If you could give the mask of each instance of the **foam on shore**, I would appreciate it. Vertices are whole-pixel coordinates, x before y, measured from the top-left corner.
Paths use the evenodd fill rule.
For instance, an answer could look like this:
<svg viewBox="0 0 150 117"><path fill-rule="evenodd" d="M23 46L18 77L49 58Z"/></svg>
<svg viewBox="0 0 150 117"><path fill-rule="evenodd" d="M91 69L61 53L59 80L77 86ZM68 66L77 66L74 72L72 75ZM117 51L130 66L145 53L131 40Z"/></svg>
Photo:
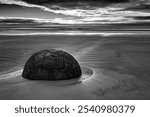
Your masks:
<svg viewBox="0 0 150 117"><path fill-rule="evenodd" d="M3 79L7 79L16 77L22 74L23 69L18 69L20 70L15 71L5 74L4 74L0 76L0 80Z"/></svg>
<svg viewBox="0 0 150 117"><path fill-rule="evenodd" d="M89 78L93 75L93 73L92 69L85 67L81 67L82 71L82 76L81 77L69 80L54 81L47 81L52 85L67 84L72 84L80 82ZM16 77L20 76L20 78L23 70L24 69L20 69L16 71L15 71L5 74L4 74L0 76L0 80L5 80L14 78L13 79L14 81ZM44 82L46 81L42 81L42 80L39 82ZM19 79L16 79L16 83L18 80ZM22 77L20 80L23 79Z"/></svg>

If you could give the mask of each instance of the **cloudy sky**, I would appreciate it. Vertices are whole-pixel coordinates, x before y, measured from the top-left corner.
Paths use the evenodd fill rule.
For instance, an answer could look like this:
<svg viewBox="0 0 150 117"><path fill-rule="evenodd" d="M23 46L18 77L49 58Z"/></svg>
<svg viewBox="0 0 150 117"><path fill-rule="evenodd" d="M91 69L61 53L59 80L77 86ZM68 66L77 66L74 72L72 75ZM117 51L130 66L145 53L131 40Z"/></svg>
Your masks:
<svg viewBox="0 0 150 117"><path fill-rule="evenodd" d="M9 23L14 22L32 23L30 22L43 23L48 23L55 24L53 23L62 24L126 24L133 23L131 24L138 23L149 23L150 21L150 0L0 0L0 20L3 24L5 22Z"/></svg>

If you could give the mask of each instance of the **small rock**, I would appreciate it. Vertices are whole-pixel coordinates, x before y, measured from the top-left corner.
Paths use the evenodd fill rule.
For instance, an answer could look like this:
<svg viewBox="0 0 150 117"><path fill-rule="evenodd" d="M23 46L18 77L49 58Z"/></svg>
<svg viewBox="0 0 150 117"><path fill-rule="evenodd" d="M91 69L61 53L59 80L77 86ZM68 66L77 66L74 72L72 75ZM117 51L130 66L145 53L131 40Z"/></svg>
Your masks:
<svg viewBox="0 0 150 117"><path fill-rule="evenodd" d="M66 80L70 79L79 78L82 74L81 69L78 62L77 62L73 56L66 52L59 50L50 49L48 50L43 50L36 53L32 55L26 63L24 67L24 69L22 75L24 78L34 80Z"/></svg>

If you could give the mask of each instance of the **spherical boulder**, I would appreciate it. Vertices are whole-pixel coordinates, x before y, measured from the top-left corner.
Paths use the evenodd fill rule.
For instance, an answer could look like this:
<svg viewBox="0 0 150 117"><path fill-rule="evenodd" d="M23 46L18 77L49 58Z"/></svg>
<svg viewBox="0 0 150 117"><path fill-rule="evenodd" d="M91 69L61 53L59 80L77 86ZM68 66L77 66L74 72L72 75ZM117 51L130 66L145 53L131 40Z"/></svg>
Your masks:
<svg viewBox="0 0 150 117"><path fill-rule="evenodd" d="M22 76L27 79L34 80L67 80L71 79L78 78L82 75L81 69L79 64L75 59L73 56L66 52L59 50L50 49L48 50L43 50L33 54L28 60L25 65L23 71Z"/></svg>

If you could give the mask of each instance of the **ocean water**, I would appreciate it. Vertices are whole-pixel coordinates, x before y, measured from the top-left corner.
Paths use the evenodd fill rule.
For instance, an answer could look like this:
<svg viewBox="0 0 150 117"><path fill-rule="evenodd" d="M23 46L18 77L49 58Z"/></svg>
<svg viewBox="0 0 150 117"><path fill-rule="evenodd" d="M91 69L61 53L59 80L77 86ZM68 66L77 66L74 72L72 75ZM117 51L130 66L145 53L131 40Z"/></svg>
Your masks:
<svg viewBox="0 0 150 117"><path fill-rule="evenodd" d="M150 88L149 84L150 82L150 36L148 31L133 31L107 32L88 32L57 32L56 34L50 33L45 33L41 34L37 33L26 33L4 34L0 36L0 83L3 90L0 90L0 99L62 99L150 99L150 94L148 93ZM51 95L47 95L46 93L42 93L41 97L37 98L33 96L25 96L21 91L17 89L20 82L9 80L20 76L25 63L32 54L40 50L47 49L51 49L51 48L64 50L68 52L74 56L80 64L83 67L87 68L92 71L89 72L84 69L83 68L84 76L88 75L88 79L82 82L78 85L72 86L71 85L69 89L65 88L64 90L74 90L75 93L69 95L65 93L62 89L59 98L57 94ZM39 94L46 88L50 88L46 85L40 84L37 82L31 85L40 85L41 89L37 91L35 95ZM25 90L26 94L31 94L30 90L23 84L24 89L21 90ZM11 93L5 94L4 91L13 92L11 91L18 92L16 95ZM80 92L76 91L81 88ZM9 89L10 86L13 90ZM86 93L85 97L83 92ZM54 90L55 85L52 89Z"/></svg>

